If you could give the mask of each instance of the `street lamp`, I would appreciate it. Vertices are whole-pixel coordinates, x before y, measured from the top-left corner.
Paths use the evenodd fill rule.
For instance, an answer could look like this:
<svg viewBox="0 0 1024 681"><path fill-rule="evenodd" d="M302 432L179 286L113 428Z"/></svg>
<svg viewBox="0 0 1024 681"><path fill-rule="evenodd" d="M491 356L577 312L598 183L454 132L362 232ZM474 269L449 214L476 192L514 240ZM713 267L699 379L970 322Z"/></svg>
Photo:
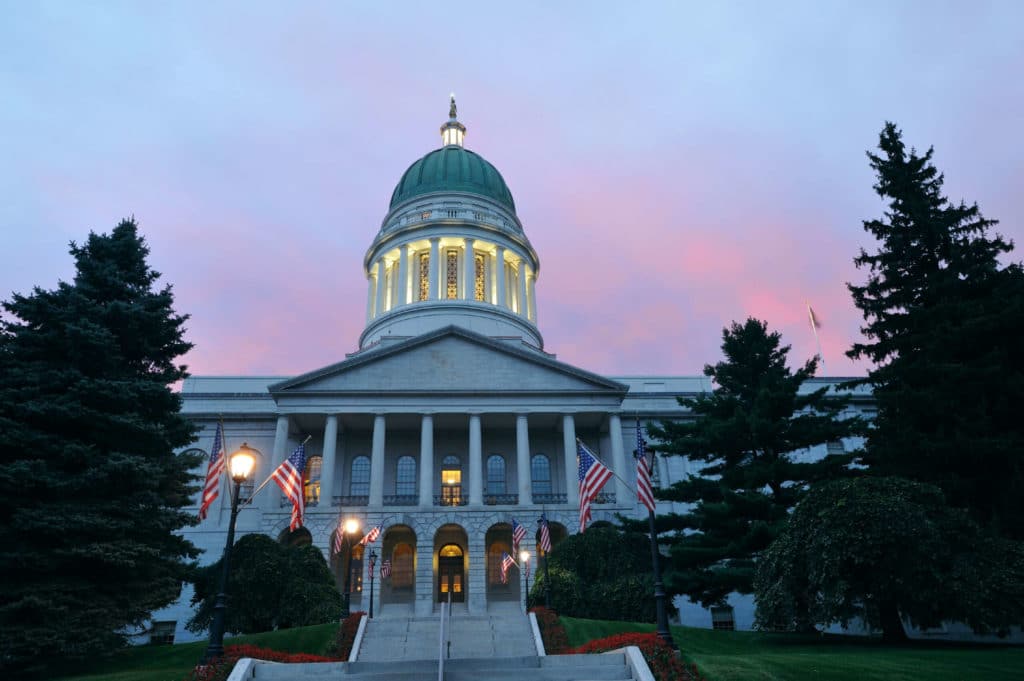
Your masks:
<svg viewBox="0 0 1024 681"><path fill-rule="evenodd" d="M231 479L234 483L233 489L229 489L231 496L231 507L227 538L222 558L222 570L219 593L217 595L210 630L210 639L204 658L204 664L223 656L223 642L227 604L227 595L230 570L230 561L234 540L241 484L246 481L252 472L259 452L243 443L239 449L230 456L229 465Z"/></svg>
<svg viewBox="0 0 1024 681"><path fill-rule="evenodd" d="M342 618L347 618L350 613L350 598L352 563L352 545L349 536L355 534L359 531L360 527L359 521L354 518L348 518L339 529L343 534L348 558L344 586L343 599Z"/></svg>
<svg viewBox="0 0 1024 681"><path fill-rule="evenodd" d="M372 619L374 615L374 590L375 568L376 561L378 556L375 549L371 549L369 555L369 571L370 591L369 614L369 618Z"/></svg>
<svg viewBox="0 0 1024 681"><path fill-rule="evenodd" d="M521 561L524 567L523 572L525 579L525 593L524 604L528 609L529 593L529 568L530 552L524 549L520 553Z"/></svg>

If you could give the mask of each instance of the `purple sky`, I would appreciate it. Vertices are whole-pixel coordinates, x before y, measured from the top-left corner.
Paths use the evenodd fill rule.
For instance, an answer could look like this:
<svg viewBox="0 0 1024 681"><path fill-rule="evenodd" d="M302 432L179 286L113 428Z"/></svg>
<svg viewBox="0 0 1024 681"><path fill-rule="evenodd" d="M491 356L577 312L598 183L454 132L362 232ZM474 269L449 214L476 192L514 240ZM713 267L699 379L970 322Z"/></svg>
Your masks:
<svg viewBox="0 0 1024 681"><path fill-rule="evenodd" d="M194 374L295 374L339 360L354 349L364 322L366 291L361 258L380 226L394 185L409 164L437 146L450 90L456 92L468 146L500 169L513 192L522 222L542 261L537 287L539 323L549 352L583 368L605 374L695 374L719 357L721 327L754 314L782 332L795 364L815 352L804 304L808 299L820 318L826 374L857 375L866 369L843 356L862 323L844 285L864 278L850 263L860 246L871 246L860 222L882 213L865 156L887 118L898 123L912 146L934 146L950 198L977 202L1005 236L1024 243L1022 130L1024 126L1024 2L668 3L639 10L630 3L504 3L491 11L464 4L301 3L299 10L277 3L8 3L0 31L0 298L72 276L66 245L134 213L152 249L151 262L175 288L178 310L192 315L187 336L197 347L185 358Z"/></svg>

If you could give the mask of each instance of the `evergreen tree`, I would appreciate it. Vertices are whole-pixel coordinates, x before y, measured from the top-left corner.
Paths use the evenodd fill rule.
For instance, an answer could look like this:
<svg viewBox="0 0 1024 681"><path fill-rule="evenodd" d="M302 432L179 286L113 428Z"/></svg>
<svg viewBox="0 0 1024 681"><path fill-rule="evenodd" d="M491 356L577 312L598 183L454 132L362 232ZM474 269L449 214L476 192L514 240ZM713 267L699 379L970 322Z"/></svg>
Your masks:
<svg viewBox="0 0 1024 681"><path fill-rule="evenodd" d="M173 361L192 346L182 338L185 317L173 313L171 286L155 289L159 275L147 266L148 250L133 220L126 220L107 235L90 234L84 245L69 246L76 265L75 279L50 291L36 287L30 296L16 294L2 305L9 315L0 321L0 669L38 669L56 657L78 659L100 655L123 643L125 628L145 622L150 612L176 599L196 549L174 532L193 521L183 510L197 490L191 470L199 461L174 453L193 439L193 426L179 414L181 400L169 387L188 374Z"/></svg>
<svg viewBox="0 0 1024 681"><path fill-rule="evenodd" d="M663 542L670 545L670 559L665 578L670 593L683 593L706 607L722 603L730 592L748 593L752 591L756 556L772 542L809 483L843 474L851 455L829 455L816 461L800 451L855 434L860 420L839 418L847 400L826 394L828 387L811 390L801 389L817 369L816 357L793 373L786 364L789 346L782 346L780 333L768 332L766 323L750 318L742 325L735 322L723 332L724 361L703 370L717 384L712 393L678 401L693 413L693 420L664 422L649 429L652 436L661 441L654 447L660 454L684 457L703 464L696 474L656 492L659 499L693 504L691 512L658 517Z"/></svg>
<svg viewBox="0 0 1024 681"><path fill-rule="evenodd" d="M867 153L878 180L874 190L889 204L883 219L864 221L864 227L878 242L878 250L870 254L862 250L854 262L870 271L865 285L848 285L865 319L864 342L855 344L847 355L872 361L875 366L862 382L872 386L879 410L867 442L865 462L878 474L900 476L940 486L951 506L968 508L982 524L1009 537L1024 539L1024 421L1019 417L1024 405L1024 362L1020 348L1024 330L1024 275L1019 264L1002 267L997 258L1011 251L1012 244L989 232L997 222L983 218L977 205L951 204L942 193L943 177L932 164L932 148L923 155L905 149L900 130L888 122L880 135L879 154Z"/></svg>

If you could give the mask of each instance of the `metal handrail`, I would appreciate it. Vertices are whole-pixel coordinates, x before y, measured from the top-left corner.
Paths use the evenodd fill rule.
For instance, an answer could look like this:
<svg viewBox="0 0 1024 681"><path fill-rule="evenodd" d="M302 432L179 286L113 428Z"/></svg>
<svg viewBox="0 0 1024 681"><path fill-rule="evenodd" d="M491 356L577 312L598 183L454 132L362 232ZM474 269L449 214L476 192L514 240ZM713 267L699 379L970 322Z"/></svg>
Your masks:
<svg viewBox="0 0 1024 681"><path fill-rule="evenodd" d="M451 594L449 590L447 603L442 601L440 615L438 681L444 681L445 667L445 659L450 656L450 644Z"/></svg>

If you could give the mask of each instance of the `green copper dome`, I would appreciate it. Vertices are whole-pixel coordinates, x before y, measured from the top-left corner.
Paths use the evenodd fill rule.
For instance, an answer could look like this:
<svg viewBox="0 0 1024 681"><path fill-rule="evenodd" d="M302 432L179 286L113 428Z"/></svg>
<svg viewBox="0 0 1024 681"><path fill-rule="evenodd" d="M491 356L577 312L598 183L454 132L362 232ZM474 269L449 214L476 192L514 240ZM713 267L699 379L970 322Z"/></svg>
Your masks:
<svg viewBox="0 0 1024 681"><path fill-rule="evenodd" d="M436 192L454 191L475 194L492 199L515 213L515 205L510 191L501 175L494 166L477 154L462 147L453 144L431 152L415 162L407 169L395 188L390 203L392 209L410 198Z"/></svg>

